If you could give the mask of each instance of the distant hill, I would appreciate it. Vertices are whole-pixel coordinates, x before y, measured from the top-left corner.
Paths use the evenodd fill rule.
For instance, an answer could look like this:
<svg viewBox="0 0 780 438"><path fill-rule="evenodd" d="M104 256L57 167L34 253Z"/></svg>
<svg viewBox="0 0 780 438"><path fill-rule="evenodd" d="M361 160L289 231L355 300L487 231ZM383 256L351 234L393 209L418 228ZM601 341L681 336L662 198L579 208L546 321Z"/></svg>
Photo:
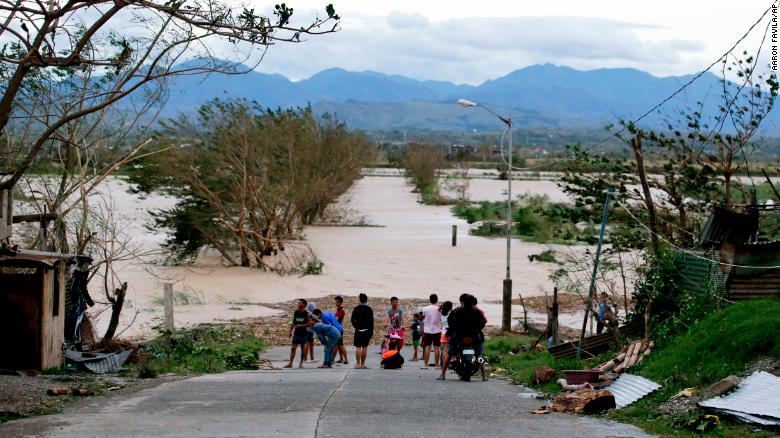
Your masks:
<svg viewBox="0 0 780 438"><path fill-rule="evenodd" d="M352 128L373 130L404 128L438 130L500 130L500 122L483 110L459 108L455 103L458 98L464 98L488 105L504 115L512 112L516 127L591 128L615 122L619 117L630 119L637 117L671 94L692 77L686 76L660 78L638 70L625 68L584 71L548 64L523 68L477 86L459 85L444 81L425 81L370 71L354 72L336 68L325 70L305 80L293 82L283 76L267 74L254 71L244 75L183 76L172 79L170 96L164 112L165 116L191 112L204 102L216 97L243 97L271 108L312 105L316 112L334 112ZM664 116L670 117L706 98L705 111L714 114L717 110L720 81L714 74L706 73L685 91L663 106L661 115L653 114L645 120L646 124L657 126L661 124ZM779 120L775 110L771 117L776 124Z"/></svg>

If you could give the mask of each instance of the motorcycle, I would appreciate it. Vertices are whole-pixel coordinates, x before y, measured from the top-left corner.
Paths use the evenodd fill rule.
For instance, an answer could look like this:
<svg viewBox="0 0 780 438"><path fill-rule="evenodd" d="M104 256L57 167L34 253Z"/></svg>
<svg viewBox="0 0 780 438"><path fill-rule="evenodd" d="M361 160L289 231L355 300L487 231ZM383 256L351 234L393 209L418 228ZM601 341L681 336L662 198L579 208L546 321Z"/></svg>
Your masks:
<svg viewBox="0 0 780 438"><path fill-rule="evenodd" d="M484 364L484 358L476 353L474 342L473 338L465 338L460 344L457 356L451 359L451 367L457 374L462 381L469 381L473 375L480 371L482 364Z"/></svg>

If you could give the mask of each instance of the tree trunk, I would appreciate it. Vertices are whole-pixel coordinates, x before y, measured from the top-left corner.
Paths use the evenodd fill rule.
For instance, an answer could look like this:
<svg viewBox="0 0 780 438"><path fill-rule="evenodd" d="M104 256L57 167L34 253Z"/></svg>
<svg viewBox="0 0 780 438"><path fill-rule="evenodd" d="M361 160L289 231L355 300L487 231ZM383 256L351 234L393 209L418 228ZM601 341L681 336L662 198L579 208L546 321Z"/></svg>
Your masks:
<svg viewBox="0 0 780 438"><path fill-rule="evenodd" d="M103 338L103 342L112 340L118 327L119 319L123 306L127 289L127 282L123 282L120 288L115 289L114 296L112 302L112 311L110 321L107 329Z"/></svg>
<svg viewBox="0 0 780 438"><path fill-rule="evenodd" d="M631 142L631 145L635 155L636 163L644 198L645 205L647 209L649 218L649 226L651 233L651 241L653 253L657 258L660 258L660 250L658 238L658 233L655 209L650 190L646 175L641 146L641 134L637 134Z"/></svg>
<svg viewBox="0 0 780 438"><path fill-rule="evenodd" d="M651 235L651 242L653 254L655 258L655 262L658 263L661 257L656 219L656 213L646 176L641 147L641 135L637 134L631 142L632 149L633 149L644 197L644 201L647 209L649 218ZM644 317L645 321L645 338L648 338L651 331L651 324L650 324L654 290L646 304Z"/></svg>

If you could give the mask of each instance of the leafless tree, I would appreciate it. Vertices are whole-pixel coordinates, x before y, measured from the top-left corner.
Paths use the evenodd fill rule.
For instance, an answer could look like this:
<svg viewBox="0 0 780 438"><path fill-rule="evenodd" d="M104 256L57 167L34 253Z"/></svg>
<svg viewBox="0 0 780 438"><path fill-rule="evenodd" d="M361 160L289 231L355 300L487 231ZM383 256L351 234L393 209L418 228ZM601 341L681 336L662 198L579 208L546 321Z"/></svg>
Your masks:
<svg viewBox="0 0 780 438"><path fill-rule="evenodd" d="M276 5L273 16L263 16L248 8L236 8L225 2L201 0L170 0L165 2L149 0L53 0L46 2L35 0L0 0L0 37L7 42L0 52L0 79L2 94L0 101L0 133L5 154L0 172L0 189L12 189L51 141L63 136L62 131L69 123L102 110L167 76L209 73L240 73L259 64L267 47L282 42L297 43L305 36L329 33L337 30L339 18L332 5L327 5L324 18L316 17L302 26L292 24L293 9L284 4ZM49 105L38 105L39 90L66 86L68 81L84 72L89 76L100 75L108 80L87 93L64 97L60 113L48 114ZM223 40L233 45L238 59L224 61L216 58L209 45L214 40ZM9 132L9 124L17 118L23 121L24 142L19 140L16 133ZM192 63L178 62L189 58L197 59Z"/></svg>

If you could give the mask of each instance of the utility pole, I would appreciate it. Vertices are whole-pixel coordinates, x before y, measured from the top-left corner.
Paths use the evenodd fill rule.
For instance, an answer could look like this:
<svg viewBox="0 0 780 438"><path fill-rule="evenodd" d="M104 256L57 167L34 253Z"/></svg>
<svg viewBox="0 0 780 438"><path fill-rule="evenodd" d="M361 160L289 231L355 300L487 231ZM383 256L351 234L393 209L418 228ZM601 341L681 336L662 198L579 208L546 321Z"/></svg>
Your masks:
<svg viewBox="0 0 780 438"><path fill-rule="evenodd" d="M581 358L581 353L583 349L585 333L592 306L593 298L595 290L595 283L597 275L600 258L602 244L604 239L605 229L608 218L610 197L612 192L611 186L607 191L603 214L600 229L599 239L597 245L590 285L588 295L587 305L584 317L577 350L577 359Z"/></svg>

